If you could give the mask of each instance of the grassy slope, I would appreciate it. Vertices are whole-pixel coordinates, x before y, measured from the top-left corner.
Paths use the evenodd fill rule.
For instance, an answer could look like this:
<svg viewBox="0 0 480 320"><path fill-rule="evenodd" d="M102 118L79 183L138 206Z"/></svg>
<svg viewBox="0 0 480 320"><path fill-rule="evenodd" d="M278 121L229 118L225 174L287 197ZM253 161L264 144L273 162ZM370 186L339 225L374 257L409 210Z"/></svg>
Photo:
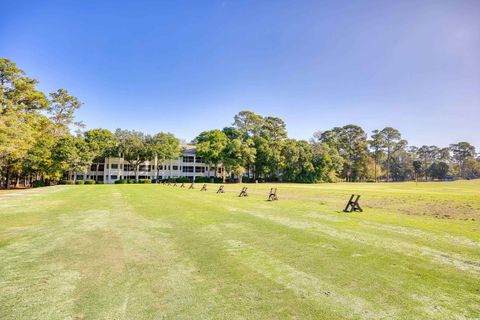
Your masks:
<svg viewBox="0 0 480 320"><path fill-rule="evenodd" d="M237 198L240 185L226 185L226 194L216 194L210 184L208 192L182 189L158 185L122 185L72 186L26 191L20 196L0 196L0 319L42 318L46 319L81 318L131 319L136 318L269 318L333 319L358 318L428 318L443 319L480 317L480 180L448 183L357 184L279 185L280 202L265 202L269 185L250 185L250 198ZM344 214L340 211L351 192L361 192L365 213Z"/></svg>

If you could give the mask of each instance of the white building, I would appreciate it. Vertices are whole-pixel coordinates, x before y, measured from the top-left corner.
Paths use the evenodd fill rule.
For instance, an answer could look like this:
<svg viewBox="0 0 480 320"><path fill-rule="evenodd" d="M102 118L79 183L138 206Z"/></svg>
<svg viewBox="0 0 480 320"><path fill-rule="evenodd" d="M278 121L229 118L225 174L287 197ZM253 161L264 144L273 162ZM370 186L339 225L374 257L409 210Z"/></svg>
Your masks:
<svg viewBox="0 0 480 320"><path fill-rule="evenodd" d="M195 155L195 147L191 145L186 145L180 157L176 159L169 160L164 163L160 163L157 159L150 160L140 164L138 171L139 179L157 179L186 177L193 181L197 177L215 177L215 169L204 163L204 159ZM116 180L123 179L135 179L135 172L128 162L122 158L108 157L98 164L92 164L86 174L77 174L77 180L82 180L95 179L98 181L102 181L107 184L115 183ZM70 179L73 179L73 174L70 174ZM221 168L219 168L219 177L221 172Z"/></svg>

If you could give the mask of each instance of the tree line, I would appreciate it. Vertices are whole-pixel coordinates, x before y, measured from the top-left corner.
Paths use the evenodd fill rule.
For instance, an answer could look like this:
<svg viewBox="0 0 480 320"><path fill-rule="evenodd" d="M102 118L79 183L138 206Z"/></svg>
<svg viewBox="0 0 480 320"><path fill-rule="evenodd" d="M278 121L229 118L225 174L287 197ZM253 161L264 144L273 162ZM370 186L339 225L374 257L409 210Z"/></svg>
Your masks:
<svg viewBox="0 0 480 320"><path fill-rule="evenodd" d="M424 145L420 147L410 146L397 129L389 127L373 131L370 136L359 126L351 124L341 127L335 127L329 130L316 132L309 141L288 138L285 121L277 117L263 117L250 111L241 111L234 118L232 126L219 130L203 131L195 140L197 152L215 166L221 163L229 177L236 177L241 179L243 175L252 180L303 182L307 183L345 181L349 182L370 181L443 180L449 176L470 179L480 177L480 160L477 156L474 146L467 142L461 142L442 147Z"/></svg>
<svg viewBox="0 0 480 320"><path fill-rule="evenodd" d="M215 174L224 180L275 181L295 182L376 181L439 180L452 176L470 179L480 177L480 160L473 145L467 142L458 142L447 147L427 146L409 146L397 129L389 127L373 131L369 136L361 127L352 124L314 133L310 141L288 138L285 121L275 116L262 116L250 111L240 111L234 118L231 126L202 132L192 141L196 146L196 155L204 158L205 162L215 169ZM92 164L97 171L106 156L116 157L121 155L133 170L138 182L138 172L141 164L156 157L160 163L180 157L182 150L180 142L173 134L162 132L152 135L133 130L118 129L114 132L100 128L85 131L82 123L75 121L75 113L82 105L79 99L62 88L48 95L37 88L38 81L29 77L12 61L0 57L0 181L2 186L8 188L13 185L44 185L58 182L67 172L85 173Z"/></svg>

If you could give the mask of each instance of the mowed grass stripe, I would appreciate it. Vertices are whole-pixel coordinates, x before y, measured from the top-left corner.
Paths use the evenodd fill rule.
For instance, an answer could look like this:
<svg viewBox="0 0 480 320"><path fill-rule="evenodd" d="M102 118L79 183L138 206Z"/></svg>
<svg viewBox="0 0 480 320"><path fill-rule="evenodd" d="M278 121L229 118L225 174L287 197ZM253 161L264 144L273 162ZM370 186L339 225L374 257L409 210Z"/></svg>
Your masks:
<svg viewBox="0 0 480 320"><path fill-rule="evenodd" d="M366 274L372 273L373 278L365 277L370 281L378 281L382 276L381 272L377 277L371 270L378 270L385 266L375 265L375 261L384 261L375 259L376 255L382 259L382 255L389 254L393 257L392 265L398 266L394 268L386 268L385 272L395 272L396 275L403 267L406 274L399 277L400 288L404 279L409 279L413 277L414 282L417 278L425 277L425 281L428 287L431 270L437 270L436 277L441 285L433 290L423 290L426 291L435 291L432 299L426 295L421 295L422 290L417 290L418 294L412 294L401 299L400 304L407 303L417 304L422 308L429 311L436 310L433 305L436 303L445 305L453 312L462 312L462 303L456 300L452 301L448 297L444 295L445 290L449 290L450 286L458 281L461 283L471 281L472 287L474 282L469 275L460 275L454 279L449 279L445 277L445 270L440 269L436 266L428 263L424 259L411 257L405 261L405 256L391 253L387 250L376 250L372 253L366 255L362 263L373 264L364 269ZM251 223L244 227L238 227L238 222L243 220L236 215L233 220L225 219L225 213L231 211L229 208L235 208L232 212L245 211L237 208L239 206L247 206L252 205L253 201L246 202L234 197L225 197L221 195L208 194L186 190L176 191L173 189L160 189L159 192L167 192L167 197L171 197L180 203L185 203L184 213L175 218L181 220L188 217L190 221L184 223L190 226L192 222L200 221L199 229L207 220L212 225L218 224L218 228L210 228L210 231L220 228L223 232L238 232L240 230L251 230L252 226L263 225L258 221ZM332 257L337 264L336 265L326 264L331 268L339 271L339 278L346 277L348 279L349 271L356 275L356 271L358 268L357 261L351 257L352 252L343 263L338 256ZM245 241L251 241L255 239L260 242L268 242L268 246L272 246L272 242L264 239L272 239L272 233L270 228L263 228L260 234L250 235ZM193 212L187 209L194 203L201 203L205 206L209 204L215 204L215 209L210 207L207 211L196 210ZM282 243L275 252L287 252L291 254L294 250L285 243ZM386 283L390 282L393 292L398 286L394 282L395 278L387 275ZM380 286L377 297L380 303L384 302L384 291ZM412 261L416 261L414 265L421 266L418 274L415 274L415 268L406 268ZM292 229L287 231L282 230L280 238L285 242L285 234L292 234ZM264 211L266 204L259 199L253 206L261 206ZM319 256L318 252L305 252L306 256ZM334 237L329 239L329 243L334 243L339 240ZM474 297L467 291L463 297L468 296L475 301ZM368 281L358 287L369 288ZM351 247L351 241L346 241L345 247ZM144 202L156 201L161 201L157 198ZM455 289L450 291L453 295L457 294ZM302 233L309 232L309 230L298 230ZM455 271L450 268L446 268L447 272ZM362 280L353 279L353 281L362 283ZM352 288L353 291L362 290L357 288ZM321 266L325 261L318 261ZM392 299L395 299L396 294L392 294ZM404 286L412 285L411 281ZM340 270L344 266L348 266L344 270ZM435 295L437 296L442 299L435 299ZM426 306L422 306L427 302L424 301L429 301ZM231 233L227 233L228 236L232 237ZM300 250L305 250L304 246ZM289 247L289 251L284 249ZM418 297L423 297L420 301ZM431 309L428 304L432 304ZM338 282L343 284L341 280ZM474 288L470 288L473 292ZM445 309L442 313L446 313Z"/></svg>
<svg viewBox="0 0 480 320"><path fill-rule="evenodd" d="M213 185L205 192L156 185L66 186L34 196L7 198L8 213L0 215L0 255L8 258L0 266L0 318L17 319L34 317L60 319L71 317L128 319L143 318L227 318L231 319L260 318L344 319L349 318L473 318L480 313L479 280L476 273L406 251L409 245L428 248L446 255L457 254L463 258L475 259L477 221L443 220L425 216L411 216L381 208L369 209L363 214L346 215L340 212L346 193L343 189L326 191L323 186L280 185L280 201L272 203L265 201L269 186L255 185L249 198L239 199L235 190L240 186L226 185L227 194L215 194ZM420 195L413 195L411 206L424 203ZM390 250L384 246L399 242L403 250ZM281 196L291 191L292 198ZM431 234L432 242L424 238Z"/></svg>

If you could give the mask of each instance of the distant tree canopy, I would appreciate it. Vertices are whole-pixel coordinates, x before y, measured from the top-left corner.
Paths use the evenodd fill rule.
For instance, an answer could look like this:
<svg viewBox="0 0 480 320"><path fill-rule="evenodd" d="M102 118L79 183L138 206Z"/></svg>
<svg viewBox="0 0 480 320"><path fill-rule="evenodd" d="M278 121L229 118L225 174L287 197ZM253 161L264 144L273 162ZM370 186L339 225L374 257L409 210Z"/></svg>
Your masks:
<svg viewBox="0 0 480 320"><path fill-rule="evenodd" d="M193 141L196 145L196 154L215 169L215 175L221 174L223 180L278 181L305 182L368 181L442 180L450 176L472 179L480 177L480 162L474 146L467 142L454 143L447 147L429 146L409 146L397 129L389 127L372 131L370 138L360 126L352 124L316 132L309 141L288 138L286 123L280 118L273 116L264 116L245 110L235 115L231 126L201 132ZM84 173L92 164L96 169L106 156L123 157L134 171L137 181L140 164L155 157L161 164L180 157L182 148L179 141L173 134L161 132L151 135L139 131L118 129L113 133L108 130L100 128L82 131L83 124L75 120L75 113L82 105L81 101L63 88L47 95L37 88L38 81L30 78L10 60L0 57L0 185L7 188L20 183L31 185L34 180L56 183L66 172ZM72 134L73 127L78 129L76 134Z"/></svg>

